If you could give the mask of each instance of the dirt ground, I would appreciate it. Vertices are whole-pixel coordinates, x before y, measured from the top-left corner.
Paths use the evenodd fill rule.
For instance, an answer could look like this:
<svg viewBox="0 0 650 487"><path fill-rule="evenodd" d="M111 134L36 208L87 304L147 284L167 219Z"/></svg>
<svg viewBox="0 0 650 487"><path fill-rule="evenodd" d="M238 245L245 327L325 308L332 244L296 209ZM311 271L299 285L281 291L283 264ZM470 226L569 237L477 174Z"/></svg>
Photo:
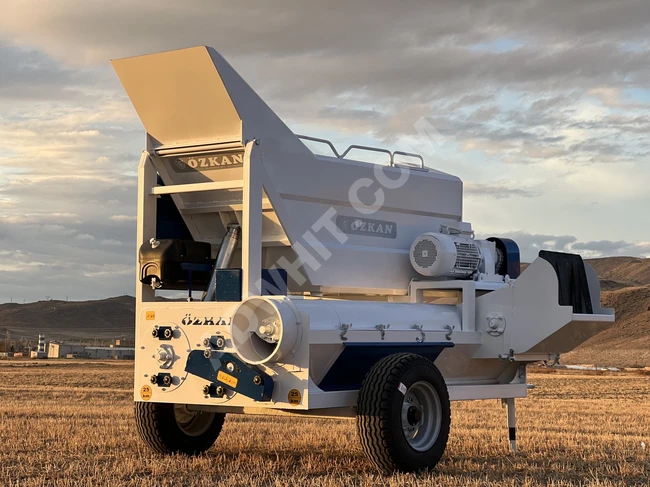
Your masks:
<svg viewBox="0 0 650 487"><path fill-rule="evenodd" d="M132 363L36 362L0 362L0 486L205 486L210 485L281 486L388 485L485 486L650 485L650 376L628 373L589 374L584 372L544 373L532 370L528 381L537 385L527 399L518 400L518 431L520 452L514 456L508 449L506 413L497 401L453 403L452 430L445 457L434 471L417 475L380 476L366 460L357 441L354 421L229 416L217 444L205 455L194 458L159 456L150 452L137 437L133 419L132 391Z"/></svg>

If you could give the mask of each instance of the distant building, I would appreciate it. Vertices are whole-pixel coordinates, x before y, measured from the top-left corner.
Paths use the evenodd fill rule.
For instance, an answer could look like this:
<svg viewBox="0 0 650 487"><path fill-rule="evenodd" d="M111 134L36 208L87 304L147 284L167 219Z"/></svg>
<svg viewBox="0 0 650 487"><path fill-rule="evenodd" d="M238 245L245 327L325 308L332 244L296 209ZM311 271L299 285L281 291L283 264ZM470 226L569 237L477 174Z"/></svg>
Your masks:
<svg viewBox="0 0 650 487"><path fill-rule="evenodd" d="M38 340L38 347L36 351L31 351L30 356L30 358L47 358L48 355L46 351L45 336L40 334L39 333Z"/></svg>
<svg viewBox="0 0 650 487"><path fill-rule="evenodd" d="M81 357L85 356L85 346L81 345L77 345L60 343L51 341L49 345L47 358L63 358L69 355L77 355Z"/></svg>
<svg viewBox="0 0 650 487"><path fill-rule="evenodd" d="M103 359L114 359L133 360L135 357L135 348L119 347L89 347L82 345L78 345L50 342L47 357L50 358L80 358Z"/></svg>
<svg viewBox="0 0 650 487"><path fill-rule="evenodd" d="M89 358L100 359L115 359L134 360L135 356L135 348L119 347L85 347L85 351Z"/></svg>

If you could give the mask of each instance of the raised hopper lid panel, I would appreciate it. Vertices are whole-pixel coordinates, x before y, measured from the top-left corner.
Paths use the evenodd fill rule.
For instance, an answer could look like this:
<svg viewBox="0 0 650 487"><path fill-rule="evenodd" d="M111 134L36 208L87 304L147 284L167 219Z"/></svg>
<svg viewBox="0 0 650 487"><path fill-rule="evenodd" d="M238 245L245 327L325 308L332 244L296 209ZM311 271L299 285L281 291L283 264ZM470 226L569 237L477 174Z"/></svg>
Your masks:
<svg viewBox="0 0 650 487"><path fill-rule="evenodd" d="M206 46L191 48L141 56L125 58L111 61L118 76L149 135L154 139L156 146L187 145L241 140L242 126L240 116L235 108Z"/></svg>

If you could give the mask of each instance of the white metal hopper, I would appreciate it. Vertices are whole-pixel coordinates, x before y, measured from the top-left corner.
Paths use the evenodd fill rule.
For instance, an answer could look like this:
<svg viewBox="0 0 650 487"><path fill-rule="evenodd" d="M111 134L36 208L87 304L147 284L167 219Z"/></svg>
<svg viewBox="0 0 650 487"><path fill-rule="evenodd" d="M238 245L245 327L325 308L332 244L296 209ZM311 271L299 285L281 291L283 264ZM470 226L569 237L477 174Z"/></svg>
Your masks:
<svg viewBox="0 0 650 487"><path fill-rule="evenodd" d="M350 203L350 186L357 181L376 181L374 165L343 158L316 156L286 126L219 54L212 49L202 47L113 61L113 65L147 131L147 149L154 165L166 185L172 185L216 182L234 187L218 191L205 190L175 194L174 199L194 239L219 244L226 229L219 220L242 222L243 187L243 153L248 142L258 140L259 174L255 175L264 188L262 229L263 261L269 267L283 254L291 263L298 257L291 245L302 244L308 248L313 244L314 225L333 208L339 216L359 217ZM347 235L343 244L331 233L318 232L318 244L332 250L332 255L315 269L305 264L299 271L306 279L300 290L327 291L375 287L379 293L404 294L409 281L419 275L409 266L408 251L414 239L425 229L437 228L442 224L459 225L462 213L462 182L456 177L425 168L409 174L408 182L398 189L384 191L385 200L380 210L373 213L370 219L391 222L398 228L395 238L367 238L363 235ZM389 167L384 170L386 178L397 179L401 173L398 168ZM383 187L375 182L370 194Z"/></svg>
<svg viewBox="0 0 650 487"><path fill-rule="evenodd" d="M365 453L382 470L414 470L435 465L447 444L449 400L501 398L509 402L509 426L514 429L514 398L526 396L526 363L556 359L614 322L614 311L600 307L600 285L594 270L577 256L550 254L536 260L519 278L518 247L506 239L475 240L470 224L462 221L462 183L457 177L426 167L420 156L355 145L340 154L329 141L295 135L213 48L199 47L113 61L113 65L147 131L147 146L140 161L138 207L139 278L137 296L135 400L145 440L159 451L202 451L216 439L225 413L297 414L358 417ZM156 289L201 290L206 272L212 276L206 302L156 302ZM388 165L382 166L347 158L352 149L385 152ZM383 394L395 403L395 416L379 422L381 400L372 394ZM304 143L304 139L330 144L332 157L315 155ZM161 414L171 415L176 440L167 440L170 427L151 422ZM379 453L373 445L386 435L396 442ZM377 426L395 421L389 432Z"/></svg>

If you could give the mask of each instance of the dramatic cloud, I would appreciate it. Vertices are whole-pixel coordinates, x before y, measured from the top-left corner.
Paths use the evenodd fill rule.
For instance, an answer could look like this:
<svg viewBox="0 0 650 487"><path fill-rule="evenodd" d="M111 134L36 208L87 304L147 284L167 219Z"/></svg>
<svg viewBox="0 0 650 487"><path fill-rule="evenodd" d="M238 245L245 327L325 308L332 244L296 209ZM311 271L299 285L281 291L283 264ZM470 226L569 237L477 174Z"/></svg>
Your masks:
<svg viewBox="0 0 650 487"><path fill-rule="evenodd" d="M542 248L579 252L585 255L648 255L650 149L650 3L643 0L572 2L552 0L469 2L442 0L311 3L294 1L261 2L117 0L109 3L65 0L54 2L0 0L0 302L9 297L35 299L58 292L78 299L133 292L136 168L143 141L141 124L109 66L108 59L200 44L214 45L296 132L330 137L340 149L356 142L422 151L428 166L460 176L465 183L465 217L481 235L510 235L518 239L528 258ZM424 124L436 135L435 144L417 131Z"/></svg>

